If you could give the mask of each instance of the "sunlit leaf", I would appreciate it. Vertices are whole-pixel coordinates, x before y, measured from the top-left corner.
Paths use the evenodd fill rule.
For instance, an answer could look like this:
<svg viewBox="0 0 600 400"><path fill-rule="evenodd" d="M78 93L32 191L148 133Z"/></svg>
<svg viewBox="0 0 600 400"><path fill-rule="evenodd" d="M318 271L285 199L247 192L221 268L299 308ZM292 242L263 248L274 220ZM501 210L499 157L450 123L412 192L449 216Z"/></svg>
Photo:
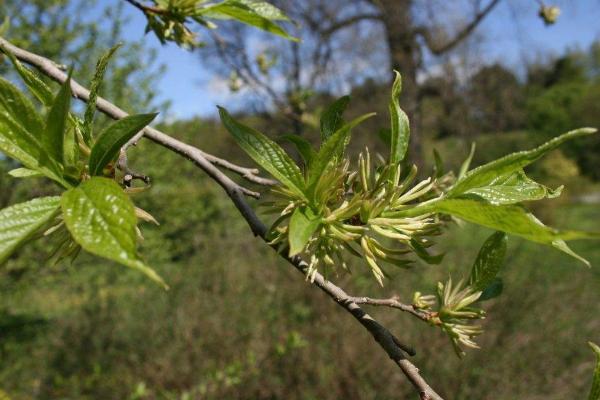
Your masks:
<svg viewBox="0 0 600 400"><path fill-rule="evenodd" d="M470 167L476 148L476 144L472 143L468 157L465 160L462 164L460 169L459 172L458 177L459 179L466 175Z"/></svg>
<svg viewBox="0 0 600 400"><path fill-rule="evenodd" d="M17 168L8 172L9 175L16 178L21 178L40 177L44 175L39 172L31 169L25 168Z"/></svg>
<svg viewBox="0 0 600 400"><path fill-rule="evenodd" d="M154 113L151 114L141 114L128 116L113 123L103 130L98 137L91 151L89 162L89 170L91 175L101 175L104 167L109 163L116 158L122 146L130 139L149 124L158 114Z"/></svg>
<svg viewBox="0 0 600 400"><path fill-rule="evenodd" d="M410 127L408 118L406 114L401 108L399 102L399 98L402 88L402 81L400 73L398 71L394 71L395 75L389 106L389 110L391 118L391 142L390 159L391 163L397 163L403 161L407 153L410 134Z"/></svg>
<svg viewBox="0 0 600 400"><path fill-rule="evenodd" d="M94 177L76 187L65 192L61 199L61 205L64 221L69 231L77 243L85 250L98 256L112 260L129 267L139 270L155 281L166 287L164 281L158 276L154 270L141 261L136 252L136 228L137 220L132 202L119 185L112 180L106 178Z"/></svg>
<svg viewBox="0 0 600 400"><path fill-rule="evenodd" d="M43 197L14 205L4 209L0 210L0 263L4 262L9 256L28 240L54 217L55 217L59 208L60 197Z"/></svg>
<svg viewBox="0 0 600 400"><path fill-rule="evenodd" d="M290 248L289 253L290 257L300 253L304 248L313 234L319 227L321 220L319 216L314 214L314 212L308 207L297 207L294 211L290 219L288 237L289 235L289 244Z"/></svg>
<svg viewBox="0 0 600 400"><path fill-rule="evenodd" d="M586 260L578 256L566 245L565 240L584 239L600 239L600 232L563 231L552 228L546 226L520 205L494 205L478 197L464 197L466 198L446 199L436 202L426 209L433 211L452 215L473 223L511 234L523 237L532 241L552 246L572 256L589 265Z"/></svg>
<svg viewBox="0 0 600 400"><path fill-rule="evenodd" d="M52 103L54 98L52 91L40 78L35 72L24 66L21 63L13 54L7 51L6 53L23 81L32 94L45 106L49 107Z"/></svg>
<svg viewBox="0 0 600 400"><path fill-rule="evenodd" d="M495 205L509 204L513 204L525 201L539 200L547 197L552 198L557 197L562 192L562 186L554 190L548 188L528 178L522 169L518 171L509 173L506 175L499 176L491 181L488 185L481 187L475 187L468 190L463 194L472 194L480 197Z"/></svg>
<svg viewBox="0 0 600 400"><path fill-rule="evenodd" d="M254 8L246 4L248 2L236 0L225 0L220 3L201 8L196 12L196 16L208 18L224 18L228 19L230 18L265 31L293 41L298 41L298 39L289 35L285 30L271 20L277 19L282 20L279 16L273 13L263 15L264 8Z"/></svg>
<svg viewBox="0 0 600 400"><path fill-rule="evenodd" d="M487 186L495 179L499 176L503 176L520 170L524 167L530 164L568 140L578 137L591 134L597 131L593 128L581 128L569 132L555 138L536 148L531 150L514 153L476 168L466 173L463 178L458 180L456 184L449 190L448 195L452 196L464 193L470 189Z"/></svg>
<svg viewBox="0 0 600 400"><path fill-rule="evenodd" d="M286 186L300 196L304 197L304 179L302 173L299 168L280 146L261 133L234 120L228 112L223 108L219 106L219 112L221 120L226 129L230 132L236 141L245 152L258 164Z"/></svg>

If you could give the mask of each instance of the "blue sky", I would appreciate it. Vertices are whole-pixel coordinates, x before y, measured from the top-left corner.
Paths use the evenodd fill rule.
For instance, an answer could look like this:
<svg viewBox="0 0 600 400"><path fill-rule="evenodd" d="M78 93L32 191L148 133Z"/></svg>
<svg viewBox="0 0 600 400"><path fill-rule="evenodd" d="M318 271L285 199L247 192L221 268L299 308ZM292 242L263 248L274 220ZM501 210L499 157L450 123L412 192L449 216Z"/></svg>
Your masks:
<svg viewBox="0 0 600 400"><path fill-rule="evenodd" d="M594 40L600 40L600 0L556 0L552 3L560 6L562 13L555 25L546 28L537 15L537 3L533 0L503 0L496 10L480 25L477 31L485 35L484 60L490 63L499 61L510 67L518 68L526 61L532 61L553 54L560 54L570 48L586 49ZM196 115L207 116L215 114L215 105L221 103L229 97L229 93L210 84L211 73L204 70L198 61L199 54L190 53L173 45L162 46L151 34L144 35L145 20L142 14L132 7L126 6L126 13L131 19L125 30L126 37L133 39L143 39L147 45L158 50L158 62L167 64L167 71L157 83L160 100L170 100L172 104L171 113L175 117L188 118ZM122 0L105 0L100 3L113 2Z"/></svg>

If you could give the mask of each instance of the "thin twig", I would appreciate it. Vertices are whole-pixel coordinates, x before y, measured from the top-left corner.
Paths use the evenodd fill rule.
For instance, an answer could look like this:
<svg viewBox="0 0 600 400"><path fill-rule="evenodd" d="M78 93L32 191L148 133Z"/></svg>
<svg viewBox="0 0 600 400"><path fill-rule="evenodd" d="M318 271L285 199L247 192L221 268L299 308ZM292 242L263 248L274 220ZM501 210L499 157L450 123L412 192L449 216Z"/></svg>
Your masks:
<svg viewBox="0 0 600 400"><path fill-rule="evenodd" d="M189 159L197 156L201 156L213 164L236 173L249 181L261 185L271 186L277 183L276 181L258 176L258 170L254 168L246 168L237 165L179 141L154 128L148 126L136 136L134 141L129 142L126 146L134 145L143 136L163 146L168 148ZM13 45L4 38L0 37L0 48L10 52L19 60L35 67L41 72L56 82L63 83L67 78L67 74L58 68L54 62L44 57L32 53ZM98 110L111 118L118 120L128 116L127 112L103 98L98 96L96 106ZM73 96L85 102L89 100L89 90L71 79L71 87ZM257 197L257 193L244 188L243 190L246 195Z"/></svg>
<svg viewBox="0 0 600 400"><path fill-rule="evenodd" d="M430 320L435 317L435 313L424 310L420 310L412 305L402 303L395 297L387 299L376 299L368 297L352 297L348 299L357 304L361 304L373 306L381 306L393 308L409 313L414 316L426 322L432 321Z"/></svg>
<svg viewBox="0 0 600 400"><path fill-rule="evenodd" d="M405 353L410 354L415 352L411 348L403 344L385 327L369 315L355 302L356 298L350 296L341 288L324 278L320 273L315 273L313 284L320 289L350 314L372 335L374 339L386 353L398 366L418 392L421 400L444 400L429 385L420 374L418 368L406 358ZM246 190L215 166L220 164L210 161L205 153L198 149L159 132L150 128L150 133L146 132L145 136L157 143L187 158L204 171L218 184L222 187L246 221L254 235L260 237L266 242L267 227L263 224L245 198ZM45 74L51 78L60 82L66 80L66 75L60 74L49 60L15 47L0 37L0 46L6 48L23 61L38 67ZM296 269L306 276L308 271L308 264L298 256L289 257L280 252L280 256L290 263ZM98 102L102 101L103 112L111 112L115 115L126 116L125 112L104 99L98 98ZM89 91L74 82L73 90L75 97L87 102Z"/></svg>

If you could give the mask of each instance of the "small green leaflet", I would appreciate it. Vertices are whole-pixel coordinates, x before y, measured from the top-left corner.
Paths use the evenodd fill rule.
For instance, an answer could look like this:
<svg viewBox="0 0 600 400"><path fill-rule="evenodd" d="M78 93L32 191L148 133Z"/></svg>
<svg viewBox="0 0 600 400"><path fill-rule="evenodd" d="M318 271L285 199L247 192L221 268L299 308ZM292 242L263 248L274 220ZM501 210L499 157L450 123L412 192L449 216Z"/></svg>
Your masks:
<svg viewBox="0 0 600 400"><path fill-rule="evenodd" d="M35 97L45 106L51 106L54 97L50 88L40 79L38 75L28 68L24 67L11 52L5 51L24 83Z"/></svg>
<svg viewBox="0 0 600 400"><path fill-rule="evenodd" d="M507 235L503 232L495 232L485 241L480 250L472 268L469 278L468 284L475 292L484 290L493 283L503 264L507 246Z"/></svg>
<svg viewBox="0 0 600 400"><path fill-rule="evenodd" d="M234 120L228 112L223 107L218 107L221 120L226 129L230 132L240 147L258 164L287 187L298 195L304 198L304 189L305 185L303 175L299 168L281 147L261 133Z"/></svg>
<svg viewBox="0 0 600 400"><path fill-rule="evenodd" d="M535 161L550 151L556 148L565 142L574 138L595 133L597 129L591 128L581 128L566 133L555 138L536 148L531 150L514 153L476 168L468 172L460 179L456 183L448 192L448 196L455 196L464 193L470 189L483 187L488 185L499 176L505 176L513 172L519 171L524 167Z"/></svg>
<svg viewBox="0 0 600 400"><path fill-rule="evenodd" d="M391 118L391 146L390 159L391 163L395 164L404 160L407 152L410 134L410 127L408 118L406 114L401 108L399 102L399 98L402 88L402 81L400 73L398 71L394 71L395 75L389 106L389 110Z"/></svg>
<svg viewBox="0 0 600 400"><path fill-rule="evenodd" d="M592 342L588 342L588 343L592 349L596 356L596 366L594 371L592 385L588 399L589 400L600 400L600 347Z"/></svg>
<svg viewBox="0 0 600 400"><path fill-rule="evenodd" d="M545 198L554 198L560 195L563 187L561 186L554 190L548 188L528 178L522 169L518 171L499 176L491 181L489 184L483 187L476 187L468 190L463 194L473 194L482 198L495 205L513 204L525 201L539 200Z"/></svg>
<svg viewBox="0 0 600 400"><path fill-rule="evenodd" d="M365 120L375 115L375 113L369 113L356 118L339 129L322 145L316 157L314 157L308 173L309 179L308 184L309 192L313 190L329 163L334 160L343 153L345 145L347 145L350 134L353 128Z"/></svg>
<svg viewBox="0 0 600 400"><path fill-rule="evenodd" d="M293 41L299 41L299 39L291 36L283 29L271 20L282 20L283 13L274 13L272 9L267 13L264 7L260 8L255 8L246 4L248 2L236 0L226 0L219 3L203 8L198 9L195 16L200 17L213 18L217 19L222 18L228 19L230 18L265 31Z"/></svg>
<svg viewBox="0 0 600 400"><path fill-rule="evenodd" d="M16 250L56 216L59 206L60 197L43 197L14 205L4 209L0 210L0 263L2 263Z"/></svg>
<svg viewBox="0 0 600 400"><path fill-rule="evenodd" d="M285 140L294 144L298 152L304 161L305 165L309 165L314 157L316 156L317 152L313 148L311 144L304 138L300 136L293 134L281 135L281 139Z"/></svg>
<svg viewBox="0 0 600 400"><path fill-rule="evenodd" d="M97 63L95 73L90 86L90 90L89 99L86 106L82 128L82 135L86 144L90 146L92 138L92 125L96 108L96 104L99 90L101 86L109 60L113 55L123 44L119 43L111 48L104 54L100 58Z"/></svg>
<svg viewBox="0 0 600 400"><path fill-rule="evenodd" d="M15 178L21 178L40 177L44 175L39 172L31 169L25 168L17 168L8 172L9 175Z"/></svg>
<svg viewBox="0 0 600 400"><path fill-rule="evenodd" d="M589 265L586 260L576 255L566 244L564 240L583 239L600 239L600 233L593 232L561 231L546 226L520 205L493 205L486 201L475 196L465 197L464 198L448 199L443 199L423 208L420 212L438 212L452 215L473 223L525 238L532 241L552 246L572 256Z"/></svg>
<svg viewBox="0 0 600 400"><path fill-rule="evenodd" d="M92 149L89 161L89 169L91 175L101 175L104 167L109 163L116 158L121 147L130 139L149 124L159 114L153 113L151 114L143 114L128 116L113 123L102 131Z"/></svg>
<svg viewBox="0 0 600 400"><path fill-rule="evenodd" d="M43 131L44 125L35 108L28 98L23 95L18 88L6 80L0 77L0 117L7 121L11 120L18 124L23 130L22 134L27 136L32 139L41 137Z"/></svg>
<svg viewBox="0 0 600 400"><path fill-rule="evenodd" d="M45 129L43 133L41 142L49 157L61 164L63 163L64 149L64 138L67 127L68 116L70 108L71 92L71 70L67 79L62 85L51 106L48 112L46 122Z"/></svg>
<svg viewBox="0 0 600 400"><path fill-rule="evenodd" d="M140 260L136 252L136 230L137 220L132 202L117 183L107 178L94 177L78 186L63 193L61 201L63 216L66 226L73 238L82 248L91 253L117 262L140 271L166 288L166 284L155 271Z"/></svg>
<svg viewBox="0 0 600 400"><path fill-rule="evenodd" d="M318 228L321 222L321 218L317 215L308 207L305 206L296 208L290 219L288 236L289 238L289 256L291 257L298 254L303 250L313 234Z"/></svg>
<svg viewBox="0 0 600 400"><path fill-rule="evenodd" d="M343 114L347 107L350 101L350 96L343 96L331 104L322 112L320 120L321 142L321 146L328 140L330 136L340 129L344 124Z"/></svg>
<svg viewBox="0 0 600 400"><path fill-rule="evenodd" d="M458 177L459 179L463 177L468 171L474 155L476 148L476 144L472 143L468 157L465 160L462 164L459 171Z"/></svg>

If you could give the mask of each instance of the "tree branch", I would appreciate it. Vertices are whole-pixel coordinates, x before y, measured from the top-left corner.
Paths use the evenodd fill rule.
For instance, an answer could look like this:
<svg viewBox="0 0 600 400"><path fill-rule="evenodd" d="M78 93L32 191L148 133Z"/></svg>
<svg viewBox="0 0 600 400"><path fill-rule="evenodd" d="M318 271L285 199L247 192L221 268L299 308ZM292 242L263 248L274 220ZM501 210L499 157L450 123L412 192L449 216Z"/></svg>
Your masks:
<svg viewBox="0 0 600 400"><path fill-rule="evenodd" d="M340 30L362 21L367 20L377 21L381 22L382 18L380 13L366 13L364 14L360 14L340 20L334 22L329 26L323 29L318 29L319 33L325 37L330 36ZM320 24L315 24L315 26L320 26Z"/></svg>
<svg viewBox="0 0 600 400"><path fill-rule="evenodd" d="M431 52L436 55L440 55L450 50L457 45L469 35L496 6L501 0L491 0L485 8L478 12L470 23L468 24L449 41L441 45L437 44L431 32L428 28L422 26L415 29L415 34L422 36L425 41L425 43Z"/></svg>
<svg viewBox="0 0 600 400"><path fill-rule="evenodd" d="M152 127L148 126L128 143L125 148L135 144L143 136L174 151L190 160L196 156L201 156L211 163L240 175L247 180L257 184L270 186L276 184L276 181L258 176L259 171L254 168L248 168L242 167L181 142ZM29 52L13 45L4 38L0 37L0 48L10 52L18 59L36 68L45 75L57 82L61 83L66 80L67 74L59 68L54 62L44 57ZM117 120L128 116L127 112L103 98L98 96L96 106L98 110L113 119ZM71 79L71 88L74 97L86 102L89 100L89 90ZM254 197L258 197L258 193L239 186L245 194Z"/></svg>
<svg viewBox="0 0 600 400"><path fill-rule="evenodd" d="M428 323L435 315L435 313L429 311L421 310L417 308L412 305L401 303L398 298L394 297L387 299L377 299L366 297L351 297L350 300L357 304L361 304L373 306L381 306L393 308L409 313L418 318Z"/></svg>
<svg viewBox="0 0 600 400"><path fill-rule="evenodd" d="M349 296L344 290L326 279L320 274L316 272L313 284L320 289L340 306L348 312L372 335L374 339L386 353L398 366L418 392L421 400L444 400L428 384L420 374L418 368L407 359L405 354L414 354L414 350L403 344L385 327L360 308L357 298ZM245 199L246 190L217 168L218 163L209 160L207 154L196 148L177 140L151 128L147 128L144 136L186 158L208 174L215 182L221 186L244 218L255 236L259 236L267 243L266 235L268 230ZM67 79L66 75L60 71L48 60L40 56L25 51L12 45L0 37L0 45L14 54L21 60L37 67L50 78L62 83ZM99 109L116 119L124 117L126 113L116 106L98 97ZM281 252L278 254L306 277L308 270L308 264L298 256L290 257ZM73 94L84 102L89 100L89 91L73 81Z"/></svg>

